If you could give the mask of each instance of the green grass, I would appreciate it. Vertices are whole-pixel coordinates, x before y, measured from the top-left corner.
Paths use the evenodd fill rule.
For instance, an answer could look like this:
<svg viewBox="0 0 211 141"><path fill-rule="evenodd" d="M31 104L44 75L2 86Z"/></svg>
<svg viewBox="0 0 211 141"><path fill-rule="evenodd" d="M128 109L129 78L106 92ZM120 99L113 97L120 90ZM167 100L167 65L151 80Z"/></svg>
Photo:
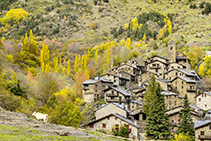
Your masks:
<svg viewBox="0 0 211 141"><path fill-rule="evenodd" d="M84 141L88 140L93 141L100 141L99 139L91 138L77 137L73 137L67 136L69 137L63 136L47 136L43 134L39 131L33 129L29 127L19 127L10 126L0 125L0 140L3 141L40 141L44 140L45 141L49 140L62 141Z"/></svg>

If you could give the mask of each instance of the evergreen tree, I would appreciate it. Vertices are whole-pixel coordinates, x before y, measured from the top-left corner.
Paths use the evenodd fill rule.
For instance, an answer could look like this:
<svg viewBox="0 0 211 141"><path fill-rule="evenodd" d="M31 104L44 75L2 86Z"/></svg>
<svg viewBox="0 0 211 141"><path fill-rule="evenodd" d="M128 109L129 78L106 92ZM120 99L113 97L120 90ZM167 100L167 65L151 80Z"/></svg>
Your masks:
<svg viewBox="0 0 211 141"><path fill-rule="evenodd" d="M191 114L191 110L189 106L189 101L187 95L186 93L184 99L183 104L183 108L180 112L179 114L179 118L180 122L179 121L177 133L179 134L180 133L184 133L188 135L194 135L193 123Z"/></svg>
<svg viewBox="0 0 211 141"><path fill-rule="evenodd" d="M149 83L149 87L148 85L147 91L144 98L144 107L143 105L144 111L144 112L148 115L146 124L147 122L145 129L147 137L150 137L154 139L159 139L160 137L164 137L170 135L170 124L168 116L166 113L166 108L164 102L164 95L161 94L162 89L160 85L155 80L154 74Z"/></svg>

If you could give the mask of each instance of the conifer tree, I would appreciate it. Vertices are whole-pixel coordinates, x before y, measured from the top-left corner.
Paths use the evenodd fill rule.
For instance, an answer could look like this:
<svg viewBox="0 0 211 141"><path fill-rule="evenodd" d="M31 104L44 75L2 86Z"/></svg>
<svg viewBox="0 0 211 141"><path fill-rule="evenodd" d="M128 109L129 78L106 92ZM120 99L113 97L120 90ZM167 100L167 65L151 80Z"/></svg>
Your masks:
<svg viewBox="0 0 211 141"><path fill-rule="evenodd" d="M147 137L150 137L154 139L159 139L160 137L164 137L170 135L170 124L168 116L166 113L166 109L164 101L164 95L161 94L162 89L160 85L155 80L154 74L149 83L149 87L148 85L147 91L144 98L144 107L143 105L144 111L147 115L147 120L145 129Z"/></svg>
<svg viewBox="0 0 211 141"><path fill-rule="evenodd" d="M77 72L78 66L78 61L77 56L76 54L74 67L75 74Z"/></svg>
<svg viewBox="0 0 211 141"><path fill-rule="evenodd" d="M71 75L70 74L70 60L68 58L67 67L67 76Z"/></svg>
<svg viewBox="0 0 211 141"><path fill-rule="evenodd" d="M177 133L179 134L180 133L184 133L188 135L194 135L193 123L191 114L191 110L189 106L189 101L187 95L186 93L184 99L183 104L183 108L180 112L179 114L179 118L180 122L179 121Z"/></svg>

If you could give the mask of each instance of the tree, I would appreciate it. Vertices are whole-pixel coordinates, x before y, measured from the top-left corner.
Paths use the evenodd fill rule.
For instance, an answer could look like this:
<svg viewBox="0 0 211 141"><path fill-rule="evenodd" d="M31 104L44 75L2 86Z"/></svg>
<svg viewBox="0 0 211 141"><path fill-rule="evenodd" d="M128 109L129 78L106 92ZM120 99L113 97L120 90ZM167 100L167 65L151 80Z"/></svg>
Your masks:
<svg viewBox="0 0 211 141"><path fill-rule="evenodd" d="M159 139L160 137L164 137L170 135L170 124L168 116L166 113L166 109L164 101L164 95L161 94L162 89L159 84L155 80L154 74L150 80L148 88L144 98L144 106L143 104L144 111L147 115L148 116L147 118L146 125L145 129L147 137L150 137L155 139Z"/></svg>
<svg viewBox="0 0 211 141"><path fill-rule="evenodd" d="M68 58L67 67L67 76L71 75L70 74L70 60Z"/></svg>
<svg viewBox="0 0 211 141"><path fill-rule="evenodd" d="M117 128L115 125L112 129L112 131L115 136L119 136L128 138L129 133L130 133L127 126L126 125L125 123L123 126L123 123L120 127L120 130L118 131L116 131L116 127Z"/></svg>
<svg viewBox="0 0 211 141"><path fill-rule="evenodd" d="M76 73L78 69L78 61L77 56L76 54L75 59L74 69L75 73Z"/></svg>
<svg viewBox="0 0 211 141"><path fill-rule="evenodd" d="M205 56L203 60L205 61L201 64L201 65L199 69L200 71L199 70L199 75L205 75L209 77L211 76L211 56Z"/></svg>
<svg viewBox="0 0 211 141"><path fill-rule="evenodd" d="M191 112L191 108L189 106L189 101L187 95L186 93L183 101L183 107L181 111L179 113L179 119L180 121L178 125L178 129L177 132L178 134L181 133L189 135L194 135L194 131L193 126L194 125L192 119Z"/></svg>
<svg viewBox="0 0 211 141"><path fill-rule="evenodd" d="M40 56L41 68L42 72L50 72L49 57L49 53L48 46L43 44L42 46L42 50L40 52Z"/></svg>
<svg viewBox="0 0 211 141"><path fill-rule="evenodd" d="M54 69L53 67L53 72L57 72L58 68L58 57L54 57L53 59Z"/></svg>
<svg viewBox="0 0 211 141"><path fill-rule="evenodd" d="M195 47L190 49L188 53L188 56L187 56L190 61L191 65L191 68L195 70L197 73L198 71L198 64L203 58L202 59L203 54L203 50L200 48L202 47L196 46Z"/></svg>

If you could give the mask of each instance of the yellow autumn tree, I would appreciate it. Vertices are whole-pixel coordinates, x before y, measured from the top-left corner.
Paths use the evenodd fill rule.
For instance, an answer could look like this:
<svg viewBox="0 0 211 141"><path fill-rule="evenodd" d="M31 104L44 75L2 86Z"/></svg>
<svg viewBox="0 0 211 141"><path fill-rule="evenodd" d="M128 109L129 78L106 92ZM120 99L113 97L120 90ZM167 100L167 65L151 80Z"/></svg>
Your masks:
<svg viewBox="0 0 211 141"><path fill-rule="evenodd" d="M0 21L3 26L6 26L10 24L11 19L12 19L14 24L19 24L20 21L27 19L27 18L29 15L30 14L22 9L12 9L10 10L9 10L3 18L0 18Z"/></svg>
<svg viewBox="0 0 211 141"><path fill-rule="evenodd" d="M126 43L125 47L126 46L130 48L132 48L131 43L132 43L130 39L131 38L127 38Z"/></svg>
<svg viewBox="0 0 211 141"><path fill-rule="evenodd" d="M98 60L98 48L95 52L94 61L95 59L95 64L97 64Z"/></svg>
<svg viewBox="0 0 211 141"><path fill-rule="evenodd" d="M75 57L74 69L75 73L77 72L78 68L78 63L77 54Z"/></svg>
<svg viewBox="0 0 211 141"><path fill-rule="evenodd" d="M48 46L44 44L42 46L42 50L40 52L40 56L41 68L42 72L50 72L49 57L49 53Z"/></svg>
<svg viewBox="0 0 211 141"><path fill-rule="evenodd" d="M124 30L127 31L129 27L129 25L127 24L125 24Z"/></svg>
<svg viewBox="0 0 211 141"><path fill-rule="evenodd" d="M56 57L54 57L53 60L54 67L52 71L55 72L57 72L58 68L58 58Z"/></svg>
<svg viewBox="0 0 211 141"><path fill-rule="evenodd" d="M124 46L125 44L125 40L123 38L120 42L120 46Z"/></svg>
<svg viewBox="0 0 211 141"><path fill-rule="evenodd" d="M68 58L67 67L67 76L71 75L70 74L70 60Z"/></svg>
<svg viewBox="0 0 211 141"><path fill-rule="evenodd" d="M108 44L107 48L107 52L106 61L106 69L108 69L110 57L110 46Z"/></svg>

